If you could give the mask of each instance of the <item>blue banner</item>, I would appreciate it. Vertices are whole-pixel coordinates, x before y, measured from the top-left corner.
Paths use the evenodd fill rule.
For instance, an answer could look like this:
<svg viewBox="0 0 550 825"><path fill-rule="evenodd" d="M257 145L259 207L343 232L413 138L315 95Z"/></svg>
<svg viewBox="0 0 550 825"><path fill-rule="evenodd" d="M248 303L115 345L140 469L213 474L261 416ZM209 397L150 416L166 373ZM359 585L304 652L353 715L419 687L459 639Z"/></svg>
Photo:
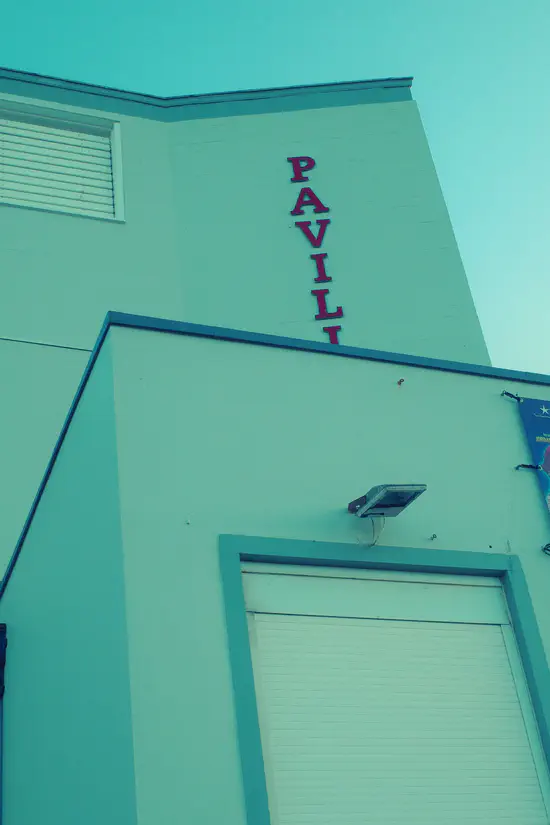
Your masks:
<svg viewBox="0 0 550 825"><path fill-rule="evenodd" d="M519 408L526 436L531 452L533 464L540 468L537 474L543 495L547 506L550 511L550 401L522 398Z"/></svg>

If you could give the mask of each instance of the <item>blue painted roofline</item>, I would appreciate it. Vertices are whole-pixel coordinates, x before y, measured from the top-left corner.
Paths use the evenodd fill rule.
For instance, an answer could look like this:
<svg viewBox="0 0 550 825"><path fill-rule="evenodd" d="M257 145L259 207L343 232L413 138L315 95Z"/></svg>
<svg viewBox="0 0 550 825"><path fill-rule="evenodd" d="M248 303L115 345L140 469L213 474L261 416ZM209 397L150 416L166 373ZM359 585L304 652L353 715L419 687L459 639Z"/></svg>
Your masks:
<svg viewBox="0 0 550 825"><path fill-rule="evenodd" d="M210 326L117 312L108 312L105 323L109 326L122 326L177 334L207 337L280 348L329 354L335 356L390 363L499 379L550 386L550 375L525 372L472 364L357 347L347 346L252 332L214 326Z"/></svg>
<svg viewBox="0 0 550 825"><path fill-rule="evenodd" d="M20 553L39 503L84 390L109 329L115 326L181 335L186 335L300 351L429 369L508 381L541 385L550 387L550 375L517 371L396 353L312 341L238 330L115 312L108 312L84 372L78 388L50 458L45 472L0 586L0 600L4 593Z"/></svg>
<svg viewBox="0 0 550 825"><path fill-rule="evenodd" d="M208 117L230 116L370 103L411 100L412 77L392 78L286 87L207 94L167 97L138 93L19 71L0 67L0 94L5 93L53 102L165 121L176 121Z"/></svg>

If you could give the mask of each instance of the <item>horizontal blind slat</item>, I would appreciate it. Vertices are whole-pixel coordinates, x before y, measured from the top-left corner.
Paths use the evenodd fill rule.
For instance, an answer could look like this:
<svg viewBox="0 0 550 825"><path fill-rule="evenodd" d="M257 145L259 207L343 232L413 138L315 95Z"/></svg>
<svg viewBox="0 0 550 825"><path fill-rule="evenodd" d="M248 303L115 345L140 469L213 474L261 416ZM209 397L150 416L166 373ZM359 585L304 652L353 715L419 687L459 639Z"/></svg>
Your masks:
<svg viewBox="0 0 550 825"><path fill-rule="evenodd" d="M111 203L112 197L109 192L105 195L99 194L87 194L64 190L55 190L40 186L36 186L31 184L14 184L10 182L4 182L0 180L0 192L18 192L22 195L29 195L34 196L38 199L47 198L86 202L91 204L96 203L105 205Z"/></svg>
<svg viewBox="0 0 550 825"><path fill-rule="evenodd" d="M64 142L77 142L84 141L92 146L104 146L108 149L110 145L110 138L108 134L103 135L84 132L78 130L53 128L48 126L22 121L0 118L0 131L5 131L12 134L19 134L37 138L47 138L53 140L58 139Z"/></svg>
<svg viewBox="0 0 550 825"><path fill-rule="evenodd" d="M112 186L110 181L97 181L87 178L80 178L76 176L67 176L63 179L58 176L35 174L29 175L26 170L8 171L0 165L0 186L10 186L14 188L20 185L47 188L69 192L90 192L90 194L103 194L112 197Z"/></svg>
<svg viewBox="0 0 550 825"><path fill-rule="evenodd" d="M75 144L64 144L60 142L51 142L43 140L28 139L19 138L0 132L0 146L7 150L16 151L21 147L25 147L25 150L38 154L45 153L53 156L97 159L99 161L104 161L110 157L110 151L83 145L79 146Z"/></svg>
<svg viewBox="0 0 550 825"><path fill-rule="evenodd" d="M74 179L105 186L112 187L112 172L110 167L100 170L66 167L43 163L21 164L14 159L0 158L0 173L22 175L38 178L45 178L49 180L70 181Z"/></svg>
<svg viewBox="0 0 550 825"><path fill-rule="evenodd" d="M0 127L0 139L8 141L21 142L32 144L44 144L54 149L57 147L73 151L78 151L83 148L96 152L109 154L110 149L109 141L98 143L88 141L84 138L73 138L65 140L61 137L54 135L35 133L26 133L21 130L10 130Z"/></svg>
<svg viewBox="0 0 550 825"><path fill-rule="evenodd" d="M42 209L48 211L62 212L68 214L73 214L88 215L92 217L112 218L114 213L112 208L99 208L97 204L89 205L70 201L64 202L57 199L50 201L25 198L22 193L8 194L10 193L0 191L0 204L15 205L29 208Z"/></svg>
<svg viewBox="0 0 550 825"><path fill-rule="evenodd" d="M83 156L79 158L74 158L61 155L55 155L48 152L35 151L29 150L25 147L16 149L3 147L0 142L0 163L10 161L32 165L36 163L46 163L66 169L84 169L93 172L97 169L103 171L111 168L110 158L106 158L102 160Z"/></svg>
<svg viewBox="0 0 550 825"><path fill-rule="evenodd" d="M47 163L32 159L27 162L20 158L4 157L0 153L0 168L11 174L18 174L44 176L51 176L59 180L75 177L95 181L112 181L112 170L110 165L105 167L83 166L77 166L70 164Z"/></svg>

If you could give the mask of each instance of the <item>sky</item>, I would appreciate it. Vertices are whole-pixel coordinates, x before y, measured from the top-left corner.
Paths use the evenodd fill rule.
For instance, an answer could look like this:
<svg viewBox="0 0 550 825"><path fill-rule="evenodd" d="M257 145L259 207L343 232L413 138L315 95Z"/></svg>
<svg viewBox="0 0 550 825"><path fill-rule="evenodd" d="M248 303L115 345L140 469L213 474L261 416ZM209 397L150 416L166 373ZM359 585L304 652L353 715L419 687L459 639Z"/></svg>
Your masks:
<svg viewBox="0 0 550 825"><path fill-rule="evenodd" d="M550 373L550 342L545 339L550 298L550 0L317 0L313 3L255 0L188 0L94 0L89 4L65 0L29 0L3 4L0 31L0 66L145 93L175 95L413 75L413 93L421 114L494 366Z"/></svg>

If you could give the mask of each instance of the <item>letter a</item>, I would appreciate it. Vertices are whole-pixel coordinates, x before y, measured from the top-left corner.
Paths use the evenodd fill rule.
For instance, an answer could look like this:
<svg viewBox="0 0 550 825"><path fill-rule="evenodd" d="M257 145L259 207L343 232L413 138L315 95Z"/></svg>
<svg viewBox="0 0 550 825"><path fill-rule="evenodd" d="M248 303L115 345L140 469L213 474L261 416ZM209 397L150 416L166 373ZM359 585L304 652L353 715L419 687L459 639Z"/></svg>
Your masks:
<svg viewBox="0 0 550 825"><path fill-rule="evenodd" d="M324 213L329 211L329 208L325 206L315 194L312 189L308 187L304 187L300 191L294 208L290 214L295 216L304 214L304 207L313 206L313 213Z"/></svg>

